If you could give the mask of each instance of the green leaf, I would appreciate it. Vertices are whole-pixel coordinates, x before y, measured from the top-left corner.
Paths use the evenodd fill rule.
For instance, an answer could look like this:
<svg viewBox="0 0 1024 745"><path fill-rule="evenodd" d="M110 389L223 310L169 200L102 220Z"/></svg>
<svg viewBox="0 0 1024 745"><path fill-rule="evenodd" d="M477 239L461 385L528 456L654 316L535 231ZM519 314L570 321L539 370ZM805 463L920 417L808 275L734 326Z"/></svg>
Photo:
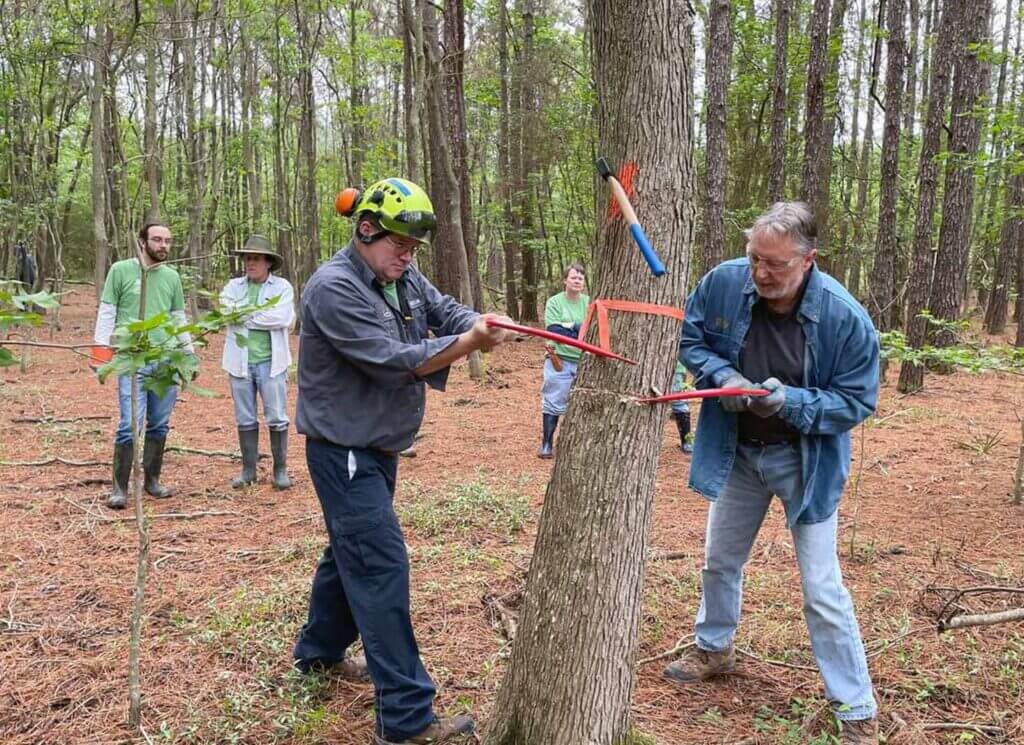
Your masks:
<svg viewBox="0 0 1024 745"><path fill-rule="evenodd" d="M0 347L0 367L7 367L16 364L18 361L9 350L3 347Z"/></svg>
<svg viewBox="0 0 1024 745"><path fill-rule="evenodd" d="M248 339L247 335L240 333L235 333L235 340L237 344L240 348L247 348L248 344Z"/></svg>

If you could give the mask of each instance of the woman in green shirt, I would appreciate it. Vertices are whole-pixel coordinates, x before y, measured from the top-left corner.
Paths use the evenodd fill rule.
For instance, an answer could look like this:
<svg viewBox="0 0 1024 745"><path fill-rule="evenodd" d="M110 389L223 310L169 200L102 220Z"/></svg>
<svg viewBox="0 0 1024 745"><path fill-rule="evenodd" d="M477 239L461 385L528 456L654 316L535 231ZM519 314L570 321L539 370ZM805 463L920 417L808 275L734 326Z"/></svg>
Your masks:
<svg viewBox="0 0 1024 745"><path fill-rule="evenodd" d="M575 378L581 351L568 345L556 344L545 360L543 371L542 400L543 427L542 444L538 456L545 459L552 457L554 435L559 419L565 412L572 383ZM567 268L563 277L564 291L553 296L547 301L545 311L545 327L549 331L575 339L583 322L590 297L583 293L585 282L585 270L581 263L573 263ZM560 363L556 368L553 358Z"/></svg>

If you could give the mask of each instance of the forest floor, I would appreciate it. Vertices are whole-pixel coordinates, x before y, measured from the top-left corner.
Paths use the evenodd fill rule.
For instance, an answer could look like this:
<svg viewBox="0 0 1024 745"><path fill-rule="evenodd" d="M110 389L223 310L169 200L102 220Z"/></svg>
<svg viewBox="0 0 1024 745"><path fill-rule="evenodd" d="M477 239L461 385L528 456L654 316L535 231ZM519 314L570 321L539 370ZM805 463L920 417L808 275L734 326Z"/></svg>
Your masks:
<svg viewBox="0 0 1024 745"><path fill-rule="evenodd" d="M926 392L909 398L896 394L892 371L876 416L854 432L852 477L841 507L840 547L846 582L853 593L889 742L1024 742L1024 630L1019 623L936 634L934 621L950 587L1024 584L1024 508L1009 505L1024 401L1024 380L997 375L929 377ZM276 492L269 485L269 460L261 461L259 486L241 492L229 488L239 464L226 457L169 452L163 478L179 492L164 502L146 501L152 514L178 513L152 522L153 569L149 581L142 661L145 731L152 742L366 744L372 729L373 689L325 677L303 678L290 671L291 647L305 616L310 579L325 538L318 504L304 462L302 437L292 436L292 491ZM440 713L472 711L485 722L510 649L482 598L515 594L527 568L552 462L537 460L541 346L533 340L505 345L489 358L489 383L472 382L464 365L454 370L446 394L431 392L417 457L401 460L397 506L410 548L414 623L423 658L438 685ZM0 466L0 743L106 743L126 741L128 626L135 577L136 535L131 511L114 513L103 505L111 477L107 465ZM831 726L801 611L800 585L792 545L776 503L758 539L747 571L738 673L717 683L680 689L660 677L665 658L641 664L634 701L635 726L662 745L726 743L826 743ZM117 414L114 382L101 386L80 357L38 348L25 375L16 366L0 371L0 462L50 459L108 462ZM649 563L640 658L659 656L690 635L698 601L707 502L686 488L689 465L668 422L658 474L652 547L681 557ZM199 384L216 392L215 399L183 394L174 413L169 444L211 451L237 451L231 402L217 338L205 352ZM66 300L58 341L89 340L93 321L92 287L79 287ZM974 612L1006 608L1002 599L982 595L961 602Z"/></svg>

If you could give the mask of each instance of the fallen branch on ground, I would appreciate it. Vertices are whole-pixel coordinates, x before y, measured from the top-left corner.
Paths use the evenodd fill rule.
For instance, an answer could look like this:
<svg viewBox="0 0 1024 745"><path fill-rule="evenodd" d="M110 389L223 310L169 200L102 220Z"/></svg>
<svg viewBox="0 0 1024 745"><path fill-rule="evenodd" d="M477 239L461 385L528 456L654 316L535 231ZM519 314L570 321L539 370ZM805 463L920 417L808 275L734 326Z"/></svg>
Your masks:
<svg viewBox="0 0 1024 745"><path fill-rule="evenodd" d="M960 589L950 598L946 602L937 615L937 626L940 633L947 628L959 628L952 623L957 617L946 617L950 608L957 604L960 599L968 595L972 595L1003 592L1014 594L1024 594L1024 588L1000 586L979 586ZM987 615L971 616L966 614L961 618L983 618ZM982 623L973 623L968 625L989 625ZM992 623L1003 622L999 620Z"/></svg>
<svg viewBox="0 0 1024 745"><path fill-rule="evenodd" d="M56 423L71 423L90 420L107 420L111 418L110 415L91 415L67 418L56 418L46 415L39 417L17 417L11 419L12 423L43 423L47 424Z"/></svg>
<svg viewBox="0 0 1024 745"><path fill-rule="evenodd" d="M947 620L939 620L937 627L938 632L974 626L984 626L1019 621L1024 621L1024 608L982 614L960 615Z"/></svg>
<svg viewBox="0 0 1024 745"><path fill-rule="evenodd" d="M185 454L196 455L200 455L210 457L222 457L237 460L241 460L241 452L206 450L182 446L170 445L165 448L166 451L176 452ZM265 459L269 457L266 453L260 453L258 459Z"/></svg>
<svg viewBox="0 0 1024 745"><path fill-rule="evenodd" d="M666 651L656 655L638 660L637 666L641 666L653 662L672 657L693 646L695 642L686 640L691 639L692 634L688 634L679 640L675 646Z"/></svg>
<svg viewBox="0 0 1024 745"><path fill-rule="evenodd" d="M1000 727L989 725L984 725L962 722L935 722L933 723L924 723L919 726L921 730L930 731L965 730L976 732L980 734L998 735L1005 731Z"/></svg>
<svg viewBox="0 0 1024 745"><path fill-rule="evenodd" d="M763 663L797 670L802 670L818 672L818 668L814 666L801 665L768 658L762 657L751 651L736 646L736 651L741 654L747 657Z"/></svg>
<svg viewBox="0 0 1024 745"><path fill-rule="evenodd" d="M78 467L91 466L106 466L111 465L107 462L101 461L76 461L55 456L37 461L0 461L0 467L30 467L50 465L56 463L65 465Z"/></svg>
<svg viewBox="0 0 1024 745"><path fill-rule="evenodd" d="M695 557L691 552L679 551L670 552L668 551L652 550L647 557L649 561L671 561L685 559Z"/></svg>
<svg viewBox="0 0 1024 745"><path fill-rule="evenodd" d="M188 520L206 517L223 516L243 516L242 513L235 511L200 511L202 512L184 513L158 513L147 516L149 520L168 519L179 519ZM103 522L128 522L136 520L136 516L126 516L122 517L102 517Z"/></svg>

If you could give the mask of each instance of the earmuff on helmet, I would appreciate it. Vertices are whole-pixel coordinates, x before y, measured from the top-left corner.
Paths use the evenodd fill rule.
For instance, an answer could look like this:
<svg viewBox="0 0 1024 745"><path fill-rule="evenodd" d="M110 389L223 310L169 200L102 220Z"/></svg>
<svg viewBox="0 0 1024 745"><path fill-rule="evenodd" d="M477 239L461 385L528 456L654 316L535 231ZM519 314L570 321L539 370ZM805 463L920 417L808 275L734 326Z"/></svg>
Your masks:
<svg viewBox="0 0 1024 745"><path fill-rule="evenodd" d="M363 191L350 187L337 194L335 202L336 211L342 216L356 216L356 238L365 243L369 243L389 233L395 233L427 244L436 226L436 218L430 198L423 189L408 180L397 178L389 178L378 181ZM364 215L371 215L382 230L368 236L361 235L358 230L358 223Z"/></svg>

